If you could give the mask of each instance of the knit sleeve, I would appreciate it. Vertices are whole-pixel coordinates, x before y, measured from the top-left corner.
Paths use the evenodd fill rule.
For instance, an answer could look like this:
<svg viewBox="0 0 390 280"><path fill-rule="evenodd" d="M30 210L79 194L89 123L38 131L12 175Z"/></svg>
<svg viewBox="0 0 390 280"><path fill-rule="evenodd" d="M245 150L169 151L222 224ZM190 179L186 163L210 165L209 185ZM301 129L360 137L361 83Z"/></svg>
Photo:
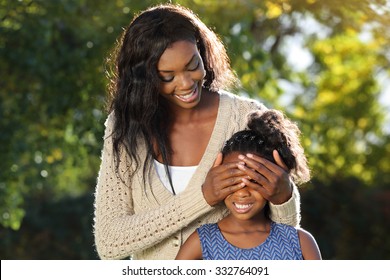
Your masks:
<svg viewBox="0 0 390 280"><path fill-rule="evenodd" d="M301 218L300 211L300 196L299 191L295 183L293 187L292 197L286 202L282 204L278 205L272 204L271 202L269 203L271 212L269 217L275 222L290 225L295 227L299 227Z"/></svg>
<svg viewBox="0 0 390 280"><path fill-rule="evenodd" d="M98 254L101 259L121 259L126 258L137 252L145 250L166 239L190 223L195 219L213 209L204 199L201 188L194 188L193 190L184 192L167 200L164 205L156 205L152 208L140 213L135 213L134 208L134 203L128 171L131 167L129 161L122 158L121 159L118 171L120 176L117 176L115 167L111 136L112 130L112 116L106 122L106 127L100 168L95 195L94 231L95 239L95 243Z"/></svg>

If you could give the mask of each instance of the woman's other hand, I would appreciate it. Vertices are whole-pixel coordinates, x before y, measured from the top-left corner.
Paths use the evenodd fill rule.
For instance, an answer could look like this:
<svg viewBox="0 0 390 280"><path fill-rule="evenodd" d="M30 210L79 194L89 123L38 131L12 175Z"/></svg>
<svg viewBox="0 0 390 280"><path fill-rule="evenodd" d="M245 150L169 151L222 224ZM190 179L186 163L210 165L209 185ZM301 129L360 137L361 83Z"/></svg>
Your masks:
<svg viewBox="0 0 390 280"><path fill-rule="evenodd" d="M292 185L289 174L286 172L287 168L283 161L276 150L274 150L273 154L276 164L273 163L261 157L252 154L240 155L238 159L244 163L238 165L238 168L247 175L242 181L246 185L260 192L264 198L275 204L282 204L288 201L292 195Z"/></svg>
<svg viewBox="0 0 390 280"><path fill-rule="evenodd" d="M245 186L245 184L242 180L245 175L246 177L246 173L237 168L237 163L230 163L222 164L223 157L221 152L219 153L215 161L213 166L210 170L207 175L204 183L202 187L203 194L206 201L210 206L213 206L224 200L227 196L231 194L237 190Z"/></svg>

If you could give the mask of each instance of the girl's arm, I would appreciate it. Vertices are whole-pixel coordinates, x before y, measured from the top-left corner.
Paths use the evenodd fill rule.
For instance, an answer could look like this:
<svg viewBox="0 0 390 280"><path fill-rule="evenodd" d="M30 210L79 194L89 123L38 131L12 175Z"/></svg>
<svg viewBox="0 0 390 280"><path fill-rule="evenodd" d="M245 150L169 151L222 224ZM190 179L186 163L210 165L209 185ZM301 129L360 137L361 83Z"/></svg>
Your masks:
<svg viewBox="0 0 390 280"><path fill-rule="evenodd" d="M308 232L300 228L299 230L298 228L298 234L301 246L302 253L304 260L320 260L322 259L320 251L316 241L312 235Z"/></svg>
<svg viewBox="0 0 390 280"><path fill-rule="evenodd" d="M185 242L181 247L175 259L178 260L201 260L202 258L202 253L200 240L197 231L194 231Z"/></svg>

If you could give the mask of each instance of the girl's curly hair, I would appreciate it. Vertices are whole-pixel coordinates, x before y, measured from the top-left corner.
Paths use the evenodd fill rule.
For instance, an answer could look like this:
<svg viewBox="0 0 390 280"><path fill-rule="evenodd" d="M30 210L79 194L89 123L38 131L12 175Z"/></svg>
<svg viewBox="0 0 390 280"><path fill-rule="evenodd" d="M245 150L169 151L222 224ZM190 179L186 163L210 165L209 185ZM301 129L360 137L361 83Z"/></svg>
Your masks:
<svg viewBox="0 0 390 280"><path fill-rule="evenodd" d="M263 157L272 162L275 163L273 156L273 150L277 150L289 170L290 175L295 183L299 185L309 181L310 177L310 171L308 166L308 162L300 142L300 137L301 133L297 125L289 119L280 111L273 109L265 111L256 111L249 114L248 119L247 129L235 133L225 144L222 150L224 156L232 152L253 153Z"/></svg>

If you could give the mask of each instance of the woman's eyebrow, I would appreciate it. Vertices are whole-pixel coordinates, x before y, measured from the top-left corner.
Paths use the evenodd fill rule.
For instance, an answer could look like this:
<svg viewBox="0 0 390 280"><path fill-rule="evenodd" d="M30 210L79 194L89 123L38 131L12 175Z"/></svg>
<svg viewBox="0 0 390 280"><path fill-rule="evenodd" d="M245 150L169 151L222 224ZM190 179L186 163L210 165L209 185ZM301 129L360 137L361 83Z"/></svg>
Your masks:
<svg viewBox="0 0 390 280"><path fill-rule="evenodd" d="M198 57L196 56L198 55L194 54L189 61L189 62L185 64L185 68L186 68L193 62L194 58ZM175 71L169 70L162 70L158 69L158 72L170 73Z"/></svg>

